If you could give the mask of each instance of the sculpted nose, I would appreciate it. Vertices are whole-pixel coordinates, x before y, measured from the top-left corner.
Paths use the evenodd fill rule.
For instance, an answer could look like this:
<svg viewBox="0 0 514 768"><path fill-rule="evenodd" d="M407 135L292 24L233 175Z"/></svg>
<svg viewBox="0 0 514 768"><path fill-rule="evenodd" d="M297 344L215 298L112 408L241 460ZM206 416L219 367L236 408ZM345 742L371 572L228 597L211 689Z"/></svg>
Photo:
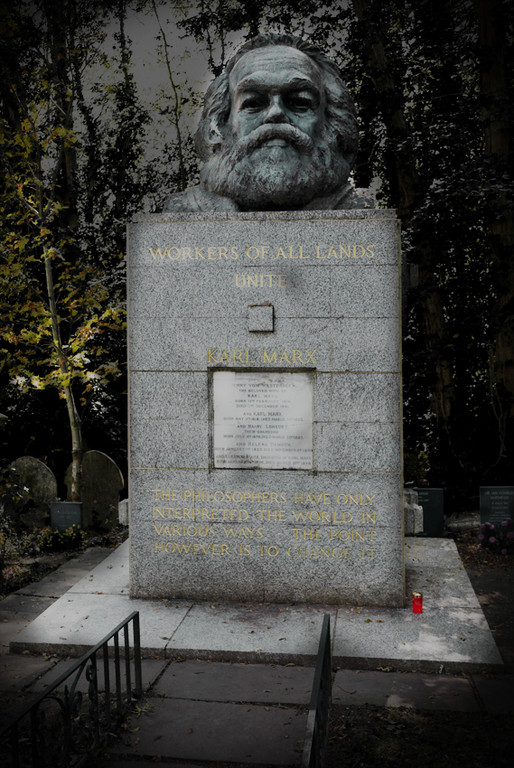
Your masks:
<svg viewBox="0 0 514 768"><path fill-rule="evenodd" d="M286 119L286 115L284 106L282 100L280 96L274 96L271 100L266 116L266 122L284 122Z"/></svg>

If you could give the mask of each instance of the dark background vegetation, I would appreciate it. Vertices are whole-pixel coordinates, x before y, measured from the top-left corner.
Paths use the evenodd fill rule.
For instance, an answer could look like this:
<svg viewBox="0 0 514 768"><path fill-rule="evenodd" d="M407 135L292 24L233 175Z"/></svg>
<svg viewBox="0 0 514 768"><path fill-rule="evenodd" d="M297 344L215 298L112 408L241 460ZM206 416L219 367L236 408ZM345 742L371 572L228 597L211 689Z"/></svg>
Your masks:
<svg viewBox="0 0 514 768"><path fill-rule="evenodd" d="M477 506L479 485L513 484L514 426L514 280L512 155L511 151L514 5L510 0L332 0L223 0L184 2L109 0L24 0L0 7L0 170L0 410L7 418L0 434L3 465L25 453L43 459L61 479L70 459L69 419L62 394L66 385L73 391L84 449L104 450L126 469L126 357L124 315L125 277L125 223L136 212L158 210L167 194L195 182L197 171L191 137L195 127L190 111L199 101L190 83L176 77L178 38L191 52L202 51L212 75L220 72L236 43L263 31L288 31L312 39L340 65L357 105L362 136L354 183L363 188L379 180L378 204L396 210L401 221L404 268L404 430L406 483L446 488L447 510L464 511ZM153 105L146 103L128 23L136 13L155 28L154 44L168 82L167 92ZM45 266L52 268L65 364L57 357L50 326ZM156 116L169 127L157 151L151 151Z"/></svg>

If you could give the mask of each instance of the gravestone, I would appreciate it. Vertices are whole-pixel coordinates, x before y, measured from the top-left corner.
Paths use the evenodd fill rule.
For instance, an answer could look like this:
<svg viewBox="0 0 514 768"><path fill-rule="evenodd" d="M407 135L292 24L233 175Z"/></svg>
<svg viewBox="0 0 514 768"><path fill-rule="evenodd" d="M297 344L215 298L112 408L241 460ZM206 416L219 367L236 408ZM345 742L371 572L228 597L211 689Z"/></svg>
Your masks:
<svg viewBox="0 0 514 768"><path fill-rule="evenodd" d="M514 486L482 486L480 489L480 519L482 524L488 522L495 525L499 525L508 519L514 519Z"/></svg>
<svg viewBox="0 0 514 768"><path fill-rule="evenodd" d="M50 510L50 503L57 498L57 483L53 472L40 460L31 456L22 456L11 463L10 467L15 473L15 477L22 490L22 497L19 503L10 505L8 512L15 519L19 520L28 528L45 525L49 522Z"/></svg>
<svg viewBox="0 0 514 768"><path fill-rule="evenodd" d="M115 462L103 452L92 450L84 453L83 459L81 489L82 513L82 527L87 528L96 528L107 529L118 523L118 506L120 493L124 486L124 480L121 471ZM68 498L71 498L71 463L66 471L65 480L68 491Z"/></svg>
<svg viewBox="0 0 514 768"><path fill-rule="evenodd" d="M404 516L404 535L415 535L423 533L423 509L418 502L418 493L416 489L406 488L404 490L403 504Z"/></svg>
<svg viewBox="0 0 514 768"><path fill-rule="evenodd" d="M416 489L418 493L418 503L423 509L423 529L426 535L430 537L443 537L445 527L444 506L444 489L440 488L433 488L421 487Z"/></svg>
<svg viewBox="0 0 514 768"><path fill-rule="evenodd" d="M118 507L118 521L120 525L127 526L129 525L129 506L128 499L124 499L119 502Z"/></svg>
<svg viewBox="0 0 514 768"><path fill-rule="evenodd" d="M387 210L344 210L340 211L169 213L138 217L129 225L128 276L130 439L131 595L135 597L182 597L193 600L293 601L340 604L403 606L404 600L401 415L399 233L395 213Z"/></svg>

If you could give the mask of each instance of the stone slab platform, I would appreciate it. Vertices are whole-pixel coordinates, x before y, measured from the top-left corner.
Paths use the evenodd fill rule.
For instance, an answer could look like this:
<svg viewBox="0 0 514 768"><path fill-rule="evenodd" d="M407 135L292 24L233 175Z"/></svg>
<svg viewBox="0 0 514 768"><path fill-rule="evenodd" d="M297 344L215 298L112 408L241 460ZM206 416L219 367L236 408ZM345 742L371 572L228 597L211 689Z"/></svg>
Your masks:
<svg viewBox="0 0 514 768"><path fill-rule="evenodd" d="M54 653L80 656L134 609L140 612L142 646L144 654L166 658L182 658L259 663L280 663L312 664L316 655L323 616L327 611L331 616L334 663L350 668L374 668L387 665L397 669L437 670L442 663L446 670L501 669L502 660L454 543L444 539L406 538L405 549L408 593L416 589L424 593L424 613L413 615L410 604L402 609L392 609L293 604L195 603L184 600L142 600L129 598L128 541L95 567L10 641L10 652Z"/></svg>

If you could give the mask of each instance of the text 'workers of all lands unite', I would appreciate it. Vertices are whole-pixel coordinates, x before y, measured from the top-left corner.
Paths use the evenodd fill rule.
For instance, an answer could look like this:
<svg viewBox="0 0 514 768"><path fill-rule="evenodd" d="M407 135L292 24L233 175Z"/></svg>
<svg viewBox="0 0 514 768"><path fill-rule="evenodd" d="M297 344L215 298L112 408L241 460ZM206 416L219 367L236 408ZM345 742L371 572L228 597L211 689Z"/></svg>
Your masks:
<svg viewBox="0 0 514 768"><path fill-rule="evenodd" d="M275 261L285 259L316 259L321 260L374 258L376 246L359 244L338 244L326 246L314 245L309 247L288 245L282 245L273 247L268 245L253 245L240 250L235 246L162 246L148 249L154 261L188 262L193 261L199 262L232 261L244 258L254 261L259 259Z"/></svg>
<svg viewBox="0 0 514 768"><path fill-rule="evenodd" d="M376 510L372 509L375 495L363 493L336 494L299 492L291 494L290 503L305 506L295 509L258 508L251 512L246 509L220 506L180 506L180 502L190 504L231 503L288 504L288 497L285 492L259 491L224 491L160 489L153 491L152 524L155 537L154 554L199 555L232 555L266 557L276 557L280 553L289 557L316 559L320 558L374 560L377 532L371 526L376 523ZM276 523L272 535L287 537L292 544L269 545L261 543L269 529L269 523ZM332 505L337 508L328 509L323 505ZM177 506L167 504L176 501Z"/></svg>
<svg viewBox="0 0 514 768"><path fill-rule="evenodd" d="M317 244L305 251L303 245L295 246L288 245L275 248L266 245L250 246L240 252L235 246L162 246L148 249L154 262L180 263L203 262L211 263L230 262L245 260L252 262L254 266L267 261L278 264L285 259L310 260L319 263L341 263L341 260L364 261L375 256L375 246L371 245L354 244L340 245L323 247ZM236 288L287 288L287 274L272 272L263 273L234 273L234 283Z"/></svg>

